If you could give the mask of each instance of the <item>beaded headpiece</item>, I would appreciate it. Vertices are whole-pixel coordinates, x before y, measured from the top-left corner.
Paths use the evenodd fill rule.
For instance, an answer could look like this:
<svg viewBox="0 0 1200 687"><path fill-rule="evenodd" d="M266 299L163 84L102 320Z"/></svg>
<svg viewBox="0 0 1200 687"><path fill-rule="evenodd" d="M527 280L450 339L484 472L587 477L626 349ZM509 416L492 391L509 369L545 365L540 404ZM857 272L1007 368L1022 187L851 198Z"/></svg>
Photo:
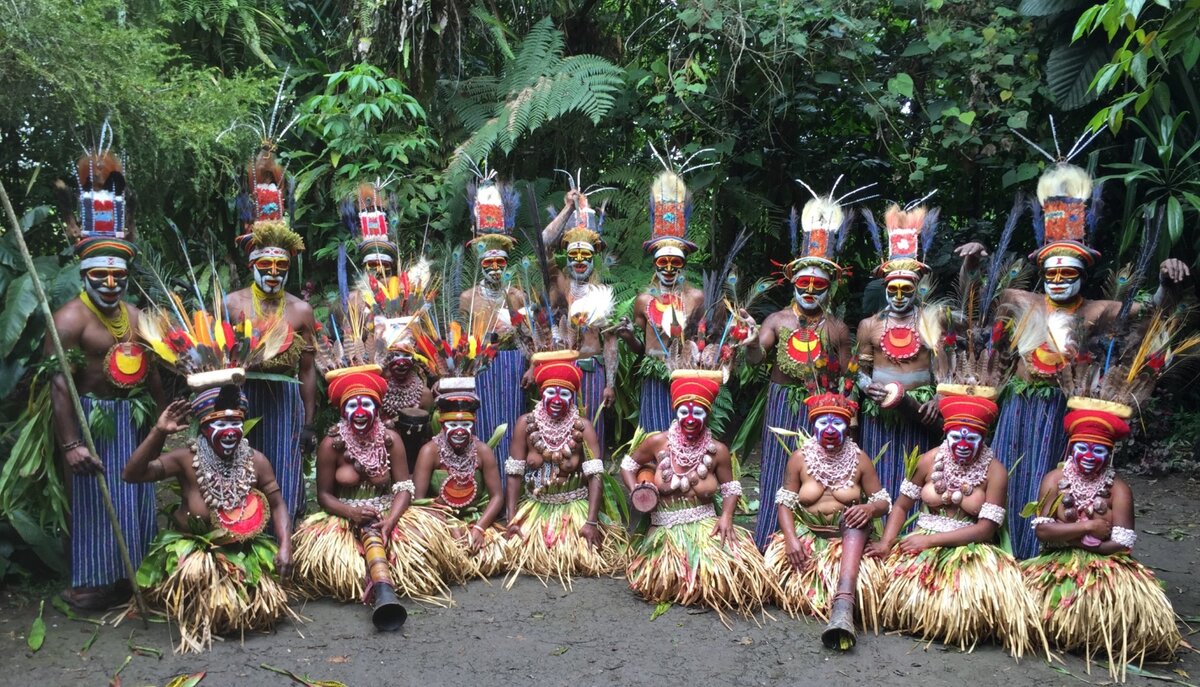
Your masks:
<svg viewBox="0 0 1200 687"><path fill-rule="evenodd" d="M840 393L828 392L807 397L804 402L808 408L808 417L814 418L824 414L835 414L850 422L858 411L858 404Z"/></svg>
<svg viewBox="0 0 1200 687"><path fill-rule="evenodd" d="M484 170L475 169L476 179L467 185L467 195L471 208L474 237L470 243L475 246L479 260L494 257L506 257L515 243L512 233L516 223L516 214L520 204L519 194L508 184L497 181L497 172L493 170L487 171L485 162Z"/></svg>
<svg viewBox="0 0 1200 687"><path fill-rule="evenodd" d="M77 162L75 171L79 191L75 195L60 181L55 184L66 218L68 235L74 242L73 250L80 259L80 270L87 270L95 267L126 268L138 253L134 242L134 229L127 197L128 192L124 161L111 150L113 135L109 124L106 120L102 126L99 141L95 147L86 149Z"/></svg>
<svg viewBox="0 0 1200 687"><path fill-rule="evenodd" d="M875 275L889 279L908 279L916 283L930 268L921 260L932 245L936 232L940 208L927 209L922 203L931 196L933 192L902 207L894 202L886 209L884 217L884 233L882 237L873 215L868 211L864 211L871 237L876 249L880 253L881 263L875 270ZM887 241L885 247L882 241L884 237Z"/></svg>

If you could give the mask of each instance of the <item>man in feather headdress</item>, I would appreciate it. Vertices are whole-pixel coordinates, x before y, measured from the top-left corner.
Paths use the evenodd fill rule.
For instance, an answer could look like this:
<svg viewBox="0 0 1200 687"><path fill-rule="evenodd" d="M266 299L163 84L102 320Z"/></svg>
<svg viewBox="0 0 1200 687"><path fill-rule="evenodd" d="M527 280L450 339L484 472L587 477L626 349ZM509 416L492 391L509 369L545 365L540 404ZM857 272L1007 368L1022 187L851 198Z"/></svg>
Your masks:
<svg viewBox="0 0 1200 687"><path fill-rule="evenodd" d="M798 221L803 227L802 253L782 268L793 289L793 300L789 306L768 316L753 339L746 345L747 363L754 365L761 363L773 349L776 353L770 376L770 385L761 443L760 514L756 525L755 542L761 548L766 548L779 524L774 517L776 492L781 488L789 453L771 428L790 430L808 426L806 397L828 390L851 363L850 335L846 324L826 311L826 302L834 282L841 276L842 268L834 260L847 232L851 215L843 211L831 195L826 198L815 198L806 203L800 218L793 213L793 235Z"/></svg>
<svg viewBox="0 0 1200 687"><path fill-rule="evenodd" d="M651 221L651 238L643 244L643 249L654 257L655 275L650 287L638 296L634 302L632 323L624 317L616 333L636 355L644 356L640 366L643 378L640 400L639 426L647 432L661 432L669 427L674 416L671 404L669 376L663 361L667 353L666 342L681 335L691 313L702 310L705 304L702 290L686 283L685 270L688 255L696 250L696 245L686 239L691 205L690 193L681 177L674 172L664 171L652 182L650 203ZM635 329L644 335L639 341Z"/></svg>
<svg viewBox="0 0 1200 687"><path fill-rule="evenodd" d="M90 453L83 440L65 380L60 373L52 379L50 398L54 411L55 433L66 467L70 523L69 556L72 586L62 594L71 605L86 609L108 608L129 593L124 589L126 573L96 480L105 478L134 566L140 565L157 530L154 491L150 485L129 485L120 480L121 469L146 432L134 421L136 392L146 388L159 408L163 401L159 378L141 344L134 342L140 310L123 300L129 277L129 266L136 254L122 162L102 143L78 160L78 197L61 181L56 184L69 237L77 239L74 245L84 289L54 314L54 323L65 351L82 353L82 364L74 365L73 378L86 414L100 413L113 419L112 437L96 440L97 456ZM53 344L47 336L44 349L46 357L54 356Z"/></svg>
<svg viewBox="0 0 1200 687"><path fill-rule="evenodd" d="M600 283L596 275L595 264L597 253L605 247L595 209L589 207L587 197L573 180L575 187L567 194L565 207L543 231L543 240L550 262L553 280L549 286L550 303L556 312L567 313L579 333L577 365L583 372L580 391L581 408L585 418L594 424L600 447L599 456L604 454L605 426L603 410L615 400L615 379L617 371L617 337L602 334L612 312L612 290ZM566 269L559 269L553 255L555 245L561 247L566 256Z"/></svg>
<svg viewBox="0 0 1200 687"><path fill-rule="evenodd" d="M939 415L935 384L931 368L931 351L939 346L942 316L936 308L925 307L922 278L930 269L920 258L931 243L937 225L938 209L928 210L923 206L907 209L893 203L885 213L886 258L875 271L884 279L887 302L883 311L861 320L857 330L858 362L861 370L860 387L865 394L860 424L860 445L871 458L882 455L877 464L882 484L895 499L906 474L907 463L914 450L919 454L939 442L936 425ZM873 217L867 212L868 223L877 236Z"/></svg>
<svg viewBox="0 0 1200 687"><path fill-rule="evenodd" d="M480 281L460 294L459 307L463 321L467 322L471 334L482 334L481 338L496 339L499 349L490 365L479 374L477 381L481 405L478 416L479 436L487 438L502 424L508 428L494 449L499 465L508 457L512 429L525 407L525 394L521 384L527 365L524 354L517 348L515 328L523 316L526 300L524 292L507 283L508 254L515 242L511 234L520 198L507 186L494 181L494 171L467 190L471 200L475 236L472 242L480 269Z"/></svg>
<svg viewBox="0 0 1200 687"><path fill-rule="evenodd" d="M302 451L314 451L316 439L314 424L317 384L313 353L317 325L310 304L284 291L292 259L305 247L302 238L291 229L286 218L283 191L287 184L282 167L275 161L272 144L266 144L247 167L248 190L239 200L246 232L235 240L245 253L254 280L249 287L230 293L226 299L229 312L243 319L280 318L290 326L294 337L287 348L257 371L294 377L300 382L249 379L244 388L249 400L249 417L259 417L260 421L248 438L252 446L264 454L271 462L293 519L302 511L304 503Z"/></svg>
<svg viewBox="0 0 1200 687"><path fill-rule="evenodd" d="M1016 312L1015 347L1020 356L1011 389L1002 405L995 438L996 453L1012 471L1008 507L1013 519L1011 530L1014 552L1018 558L1029 558L1037 553L1037 539L1021 509L1036 498L1043 476L1065 453L1067 435L1061 428L1067 400L1058 387L1058 376L1072 352L1097 329L1139 314L1143 306L1131 301L1136 288L1129 288L1126 301L1086 299L1081 293L1087 271L1101 255L1084 242L1095 226L1101 190L1084 169L1063 161L1056 161L1039 178L1036 203L1030 203L1034 213L1034 226L1042 247L1028 257L1037 263L1045 293L1009 288L1000 292L999 301ZM1162 261L1159 270L1159 287L1152 300L1155 305L1169 305L1179 298L1179 286L1190 274L1186 265L1175 258ZM955 251L964 257L964 268L973 269L987 252L981 243L968 243ZM1147 237L1143 258L1149 260L1154 239Z"/></svg>

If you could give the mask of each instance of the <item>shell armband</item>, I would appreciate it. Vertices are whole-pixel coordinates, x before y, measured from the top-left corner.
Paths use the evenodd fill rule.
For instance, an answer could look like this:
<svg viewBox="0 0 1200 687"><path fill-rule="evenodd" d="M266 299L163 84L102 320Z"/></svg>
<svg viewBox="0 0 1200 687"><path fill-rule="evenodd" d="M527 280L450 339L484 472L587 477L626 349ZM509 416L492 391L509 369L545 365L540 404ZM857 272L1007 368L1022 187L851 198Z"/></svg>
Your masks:
<svg viewBox="0 0 1200 687"><path fill-rule="evenodd" d="M921 489L918 485L906 479L907 480L902 481L900 488L900 494L906 496L915 500L920 498Z"/></svg>
<svg viewBox="0 0 1200 687"><path fill-rule="evenodd" d="M513 458L508 458L505 462L505 472L507 475L522 476L526 473L526 461L520 460Z"/></svg>
<svg viewBox="0 0 1200 687"><path fill-rule="evenodd" d="M599 459L591 459L583 462L581 467L583 475L589 477L603 472L603 462Z"/></svg>
<svg viewBox="0 0 1200 687"><path fill-rule="evenodd" d="M980 520L985 519L994 522L998 527L1003 525L1006 513L1006 509L997 505L989 503L984 503L980 510L979 517Z"/></svg>

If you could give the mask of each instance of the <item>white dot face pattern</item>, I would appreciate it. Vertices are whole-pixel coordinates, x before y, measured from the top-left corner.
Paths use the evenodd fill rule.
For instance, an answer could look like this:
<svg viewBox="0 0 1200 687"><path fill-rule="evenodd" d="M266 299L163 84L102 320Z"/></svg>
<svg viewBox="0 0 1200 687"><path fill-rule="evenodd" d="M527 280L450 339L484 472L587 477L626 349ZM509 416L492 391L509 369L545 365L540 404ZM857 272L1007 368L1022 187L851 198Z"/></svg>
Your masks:
<svg viewBox="0 0 1200 687"><path fill-rule="evenodd" d="M565 403L570 403L573 399L573 393L569 388L554 386L548 386L542 392L542 400L548 403L555 400L560 400Z"/></svg>

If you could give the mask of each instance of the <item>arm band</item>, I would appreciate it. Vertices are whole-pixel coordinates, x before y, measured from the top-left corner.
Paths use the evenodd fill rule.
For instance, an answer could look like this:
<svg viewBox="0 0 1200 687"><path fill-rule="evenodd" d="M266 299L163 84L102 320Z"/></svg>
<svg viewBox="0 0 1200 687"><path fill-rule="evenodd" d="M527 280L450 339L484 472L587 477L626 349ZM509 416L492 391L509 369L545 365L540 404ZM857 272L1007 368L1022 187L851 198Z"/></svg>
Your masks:
<svg viewBox="0 0 1200 687"><path fill-rule="evenodd" d="M1126 528L1114 526L1111 531L1111 540L1127 549L1132 550L1137 540L1137 535L1134 530Z"/></svg>
<svg viewBox="0 0 1200 687"><path fill-rule="evenodd" d="M785 488L781 488L775 494L776 504L794 510L799 504L799 493L789 490Z"/></svg>
<svg viewBox="0 0 1200 687"><path fill-rule="evenodd" d="M1055 518L1043 516L1039 516L1031 519L1030 522L1031 529L1036 530L1039 525L1044 524L1050 524L1056 522Z"/></svg>
<svg viewBox="0 0 1200 687"><path fill-rule="evenodd" d="M640 466L632 457L630 454L621 459L620 466L622 470L636 473Z"/></svg>
<svg viewBox="0 0 1200 687"><path fill-rule="evenodd" d="M415 496L415 483L410 479L399 482L393 483L391 490L393 494L398 494L402 492L408 492L411 496Z"/></svg>
<svg viewBox="0 0 1200 687"><path fill-rule="evenodd" d="M892 500L889 492L885 489L881 489L869 497L867 501L868 504L881 501L886 503L890 512L892 504Z"/></svg>
<svg viewBox="0 0 1200 687"><path fill-rule="evenodd" d="M979 515L979 520L986 519L995 523L998 527L1003 525L1005 518L1006 510L1002 507L989 503L985 503L981 508Z"/></svg>
<svg viewBox="0 0 1200 687"><path fill-rule="evenodd" d="M742 486L739 481L734 480L734 481L725 482L720 484L720 491L723 498L728 498L741 496L743 492Z"/></svg>
<svg viewBox="0 0 1200 687"><path fill-rule="evenodd" d="M507 475L522 476L526 473L526 461L513 458L508 458L505 462L505 472Z"/></svg>
<svg viewBox="0 0 1200 687"><path fill-rule="evenodd" d="M582 471L585 476L589 477L603 472L603 462L599 459L590 459L592 460L587 460L582 463Z"/></svg>
<svg viewBox="0 0 1200 687"><path fill-rule="evenodd" d="M919 486L905 478L900 487L900 494L906 496L915 500L919 500L921 495L921 490Z"/></svg>

